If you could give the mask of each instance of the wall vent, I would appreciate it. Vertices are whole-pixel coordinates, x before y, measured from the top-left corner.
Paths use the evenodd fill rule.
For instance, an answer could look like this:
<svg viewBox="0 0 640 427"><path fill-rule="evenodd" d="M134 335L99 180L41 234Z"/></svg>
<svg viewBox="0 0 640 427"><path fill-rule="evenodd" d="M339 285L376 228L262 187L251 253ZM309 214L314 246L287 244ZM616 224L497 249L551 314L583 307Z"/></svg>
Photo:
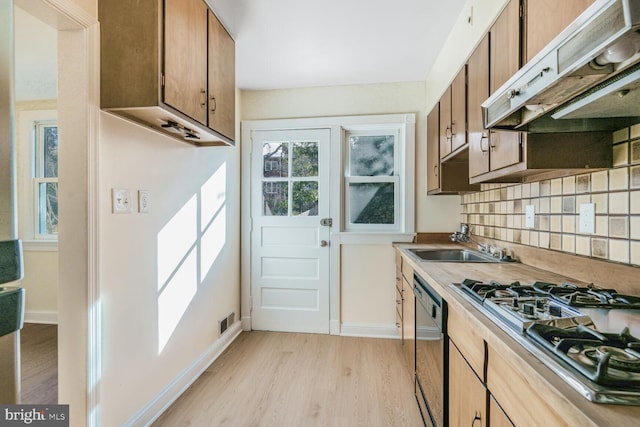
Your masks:
<svg viewBox="0 0 640 427"><path fill-rule="evenodd" d="M222 335L228 328L230 326L234 323L235 317L235 312L232 312L231 314L219 321L219 335Z"/></svg>

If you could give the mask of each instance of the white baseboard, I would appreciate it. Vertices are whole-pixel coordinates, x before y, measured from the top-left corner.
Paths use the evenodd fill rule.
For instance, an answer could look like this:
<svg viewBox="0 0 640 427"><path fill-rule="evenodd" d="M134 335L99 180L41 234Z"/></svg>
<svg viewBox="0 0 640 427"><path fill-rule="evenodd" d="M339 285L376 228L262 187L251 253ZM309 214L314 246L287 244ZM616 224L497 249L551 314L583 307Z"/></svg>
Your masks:
<svg viewBox="0 0 640 427"><path fill-rule="evenodd" d="M341 330L340 335L344 336L365 337L379 338L396 339L400 338L395 324L380 324L352 323L346 322L341 324Z"/></svg>
<svg viewBox="0 0 640 427"><path fill-rule="evenodd" d="M222 337L212 344L209 348L166 387L153 399L135 415L126 422L124 426L149 426L184 393L188 387L192 385L200 376L238 336L242 331L241 322L235 322Z"/></svg>
<svg viewBox="0 0 640 427"><path fill-rule="evenodd" d="M241 318L242 326L242 330L245 331L251 331L251 317L249 316L244 316Z"/></svg>
<svg viewBox="0 0 640 427"><path fill-rule="evenodd" d="M54 324L58 324L58 311L40 311L32 310L30 311L25 311L24 320L25 323Z"/></svg>

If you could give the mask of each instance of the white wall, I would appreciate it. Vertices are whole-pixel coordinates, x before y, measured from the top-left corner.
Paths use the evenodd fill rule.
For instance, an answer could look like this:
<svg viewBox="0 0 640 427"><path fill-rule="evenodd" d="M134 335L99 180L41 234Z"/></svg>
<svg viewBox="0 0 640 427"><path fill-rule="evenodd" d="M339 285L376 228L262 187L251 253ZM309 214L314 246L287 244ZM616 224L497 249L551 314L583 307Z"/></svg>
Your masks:
<svg viewBox="0 0 640 427"><path fill-rule="evenodd" d="M122 425L205 352L218 338L218 321L233 311L239 320L239 149L235 147L195 148L105 113L101 113L100 185L101 250L100 257L101 296L103 315L103 374L101 382L103 425ZM128 214L111 214L111 188L131 189L133 213ZM136 190L150 191L150 213L137 213Z"/></svg>
<svg viewBox="0 0 640 427"><path fill-rule="evenodd" d="M458 228L460 203L458 196L426 196L426 127L425 82L325 87L261 91L242 91L242 120L255 120L402 113L416 113L416 230L421 232L452 231ZM372 325L386 325L393 331L395 322L393 286L394 282L394 256L390 246L343 246L341 256L342 267L341 274L342 321L363 326ZM369 274L366 281L362 279L362 264L372 266L375 262L377 274ZM388 305L381 308L383 298Z"/></svg>

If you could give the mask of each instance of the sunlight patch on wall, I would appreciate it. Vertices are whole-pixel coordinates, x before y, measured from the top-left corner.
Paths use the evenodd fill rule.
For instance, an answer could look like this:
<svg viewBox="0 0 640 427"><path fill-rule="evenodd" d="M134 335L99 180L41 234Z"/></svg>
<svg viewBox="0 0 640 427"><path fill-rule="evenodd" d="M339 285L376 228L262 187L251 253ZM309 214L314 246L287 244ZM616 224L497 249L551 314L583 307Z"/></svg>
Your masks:
<svg viewBox="0 0 640 427"><path fill-rule="evenodd" d="M192 251L184 261L164 288L160 294L158 301L159 321L158 325L159 333L159 353L162 351L197 292L198 279L197 256L196 251Z"/></svg>
<svg viewBox="0 0 640 427"><path fill-rule="evenodd" d="M197 241L197 216L198 204L197 195L194 195L166 225L158 234L158 289L161 290L176 270L181 262L192 249Z"/></svg>
<svg viewBox="0 0 640 427"><path fill-rule="evenodd" d="M211 269L226 243L226 163L223 163L202 186L199 192L189 199L185 204L158 233L157 283L158 295L158 354L164 349L198 291L198 287Z"/></svg>
<svg viewBox="0 0 640 427"><path fill-rule="evenodd" d="M202 234L201 251L201 264L202 272L200 280L204 280L220 253L226 242L226 163L224 163L201 188L201 230Z"/></svg>

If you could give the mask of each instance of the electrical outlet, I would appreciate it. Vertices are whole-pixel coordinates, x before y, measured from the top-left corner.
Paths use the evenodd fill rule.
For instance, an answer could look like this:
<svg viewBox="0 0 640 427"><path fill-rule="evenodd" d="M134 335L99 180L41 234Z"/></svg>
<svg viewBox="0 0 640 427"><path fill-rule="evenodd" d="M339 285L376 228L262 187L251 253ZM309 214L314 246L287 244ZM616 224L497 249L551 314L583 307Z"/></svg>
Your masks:
<svg viewBox="0 0 640 427"><path fill-rule="evenodd" d="M595 204L590 203L588 204L581 204L579 212L579 231L582 233L586 233L591 234L595 233Z"/></svg>
<svg viewBox="0 0 640 427"><path fill-rule="evenodd" d="M118 189L112 188L112 213L131 213L131 193L129 189Z"/></svg>
<svg viewBox="0 0 640 427"><path fill-rule="evenodd" d="M534 228L535 224L535 209L534 205L526 205L525 210L525 224L526 228Z"/></svg>
<svg viewBox="0 0 640 427"><path fill-rule="evenodd" d="M149 213L150 209L150 191L140 190L138 192L138 212L141 213Z"/></svg>

